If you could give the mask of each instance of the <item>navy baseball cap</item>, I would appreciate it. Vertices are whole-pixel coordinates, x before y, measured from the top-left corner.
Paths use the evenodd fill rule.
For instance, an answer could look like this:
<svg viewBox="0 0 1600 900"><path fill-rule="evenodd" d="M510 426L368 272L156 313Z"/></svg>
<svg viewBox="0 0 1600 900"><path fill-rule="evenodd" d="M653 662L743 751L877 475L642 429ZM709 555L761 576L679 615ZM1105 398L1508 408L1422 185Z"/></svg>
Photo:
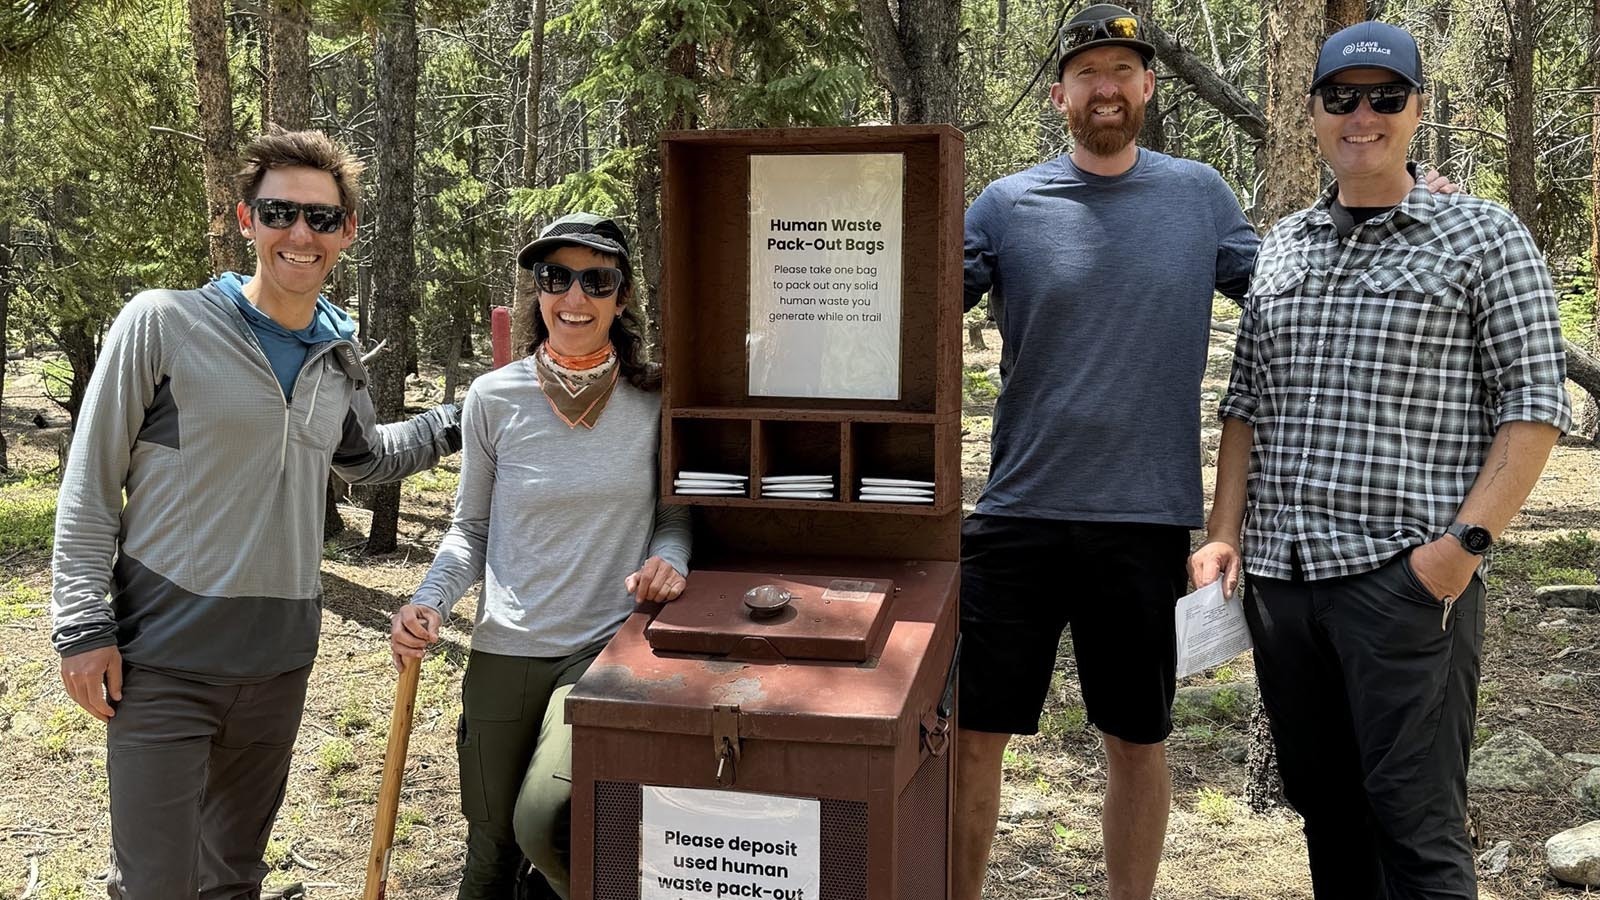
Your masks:
<svg viewBox="0 0 1600 900"><path fill-rule="evenodd" d="M1423 83L1422 63L1416 41L1403 28L1377 21L1367 21L1348 27L1330 36L1322 46L1310 88L1312 91L1338 73L1357 68L1376 68L1390 71L1414 87L1421 87Z"/></svg>

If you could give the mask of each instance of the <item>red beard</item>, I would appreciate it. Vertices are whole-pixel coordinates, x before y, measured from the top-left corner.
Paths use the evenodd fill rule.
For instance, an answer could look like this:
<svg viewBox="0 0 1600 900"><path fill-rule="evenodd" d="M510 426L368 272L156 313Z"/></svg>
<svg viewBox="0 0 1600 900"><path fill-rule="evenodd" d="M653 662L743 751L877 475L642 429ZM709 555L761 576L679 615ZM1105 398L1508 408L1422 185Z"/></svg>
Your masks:
<svg viewBox="0 0 1600 900"><path fill-rule="evenodd" d="M1068 128L1077 144L1096 156L1112 156L1134 141L1142 127L1144 119L1144 104L1134 105L1120 94L1108 99L1096 99L1080 108L1070 108L1068 118ZM1093 121L1092 109L1098 105L1122 105L1123 115L1121 124L1100 124Z"/></svg>

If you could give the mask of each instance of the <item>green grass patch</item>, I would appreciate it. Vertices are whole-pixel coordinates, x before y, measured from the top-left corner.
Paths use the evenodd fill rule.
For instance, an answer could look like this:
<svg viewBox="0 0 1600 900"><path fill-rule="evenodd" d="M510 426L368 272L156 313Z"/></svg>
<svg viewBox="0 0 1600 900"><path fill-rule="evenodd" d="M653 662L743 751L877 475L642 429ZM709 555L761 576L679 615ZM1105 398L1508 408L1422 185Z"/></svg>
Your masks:
<svg viewBox="0 0 1600 900"><path fill-rule="evenodd" d="M25 550L49 550L53 543L53 532L57 499L57 488L54 483L35 478L28 478L0 486L0 555Z"/></svg>
<svg viewBox="0 0 1600 900"><path fill-rule="evenodd" d="M407 477L402 484L402 494L411 497L419 497L426 493L443 492L453 495L457 492L460 480L458 472L440 467L435 468Z"/></svg>
<svg viewBox="0 0 1600 900"><path fill-rule="evenodd" d="M1043 736L1055 739L1061 739L1082 734L1087 730L1087 710L1081 706L1070 706L1065 708L1046 712L1041 716L1039 733Z"/></svg>
<svg viewBox="0 0 1600 900"><path fill-rule="evenodd" d="M416 706L419 710L436 708L450 712L453 704L459 704L460 686L463 667L462 661L454 654L443 648L437 648L424 659L419 684Z"/></svg>
<svg viewBox="0 0 1600 900"><path fill-rule="evenodd" d="M1535 587L1541 587L1551 585L1597 585L1597 574L1593 569L1561 567L1554 567L1539 572L1534 579Z"/></svg>
<svg viewBox="0 0 1600 900"><path fill-rule="evenodd" d="M346 770L354 768L356 763L356 754L353 745L347 740L336 738L326 742L317 750L317 760L319 768L325 775L332 776Z"/></svg>
<svg viewBox="0 0 1600 900"><path fill-rule="evenodd" d="M95 720L77 705L59 707L53 711L45 724L44 732L39 738L42 754L49 758L59 760L64 760L70 757L72 748L79 738L88 735Z"/></svg>
<svg viewBox="0 0 1600 900"><path fill-rule="evenodd" d="M1490 572L1489 582L1502 584L1519 581L1538 586L1557 584L1596 584L1596 570L1600 568L1600 543L1586 531L1571 531L1538 542L1509 542L1496 549Z"/></svg>
<svg viewBox="0 0 1600 900"><path fill-rule="evenodd" d="M1502 692L1501 684L1495 679L1485 679L1480 682L1478 689L1478 704L1480 709L1494 705L1500 699Z"/></svg>
<svg viewBox="0 0 1600 900"><path fill-rule="evenodd" d="M395 844L404 844L409 843L417 826L426 826L429 822L429 818L426 813L418 809L408 807L400 810L397 816L394 837Z"/></svg>
<svg viewBox="0 0 1600 900"><path fill-rule="evenodd" d="M11 579L0 585L0 624L16 621L41 615L46 611L48 599L43 590L26 584L18 579Z"/></svg>
<svg viewBox="0 0 1600 900"><path fill-rule="evenodd" d="M335 715L335 724L340 733L347 736L371 729L373 720L366 700L356 692L352 691L346 693L339 709Z"/></svg>
<svg viewBox="0 0 1600 900"><path fill-rule="evenodd" d="M1001 387L993 381L984 369L974 367L963 371L963 389L966 402L971 403L990 403L998 397Z"/></svg>
<svg viewBox="0 0 1600 900"><path fill-rule="evenodd" d="M1212 824L1223 826L1231 824L1237 817L1239 809L1236 803L1221 791L1210 788L1201 788L1197 793L1196 812Z"/></svg>

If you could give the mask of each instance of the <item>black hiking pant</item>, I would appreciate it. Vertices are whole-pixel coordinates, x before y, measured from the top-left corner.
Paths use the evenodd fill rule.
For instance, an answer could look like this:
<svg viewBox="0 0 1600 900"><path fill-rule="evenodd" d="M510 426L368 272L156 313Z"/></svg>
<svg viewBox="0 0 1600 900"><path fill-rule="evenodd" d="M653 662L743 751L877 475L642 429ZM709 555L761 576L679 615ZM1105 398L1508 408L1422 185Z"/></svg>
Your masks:
<svg viewBox="0 0 1600 900"><path fill-rule="evenodd" d="M1260 689L1275 741L1287 800L1304 817L1314 894L1320 900L1472 900L1477 897L1473 850L1466 829L1466 773L1474 726L1484 624L1484 585L1476 576L1450 612L1420 584L1410 567L1408 551L1371 572L1314 582L1248 578L1244 607L1252 635Z"/></svg>

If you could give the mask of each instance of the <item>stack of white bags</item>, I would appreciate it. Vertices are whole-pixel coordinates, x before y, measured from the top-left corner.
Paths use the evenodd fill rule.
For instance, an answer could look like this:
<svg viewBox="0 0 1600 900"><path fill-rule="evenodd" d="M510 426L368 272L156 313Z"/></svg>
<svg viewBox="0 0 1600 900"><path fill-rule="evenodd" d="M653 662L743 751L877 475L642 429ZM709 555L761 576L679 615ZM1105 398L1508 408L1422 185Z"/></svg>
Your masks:
<svg viewBox="0 0 1600 900"><path fill-rule="evenodd" d="M862 477L858 499L862 501L871 502L922 504L932 504L934 499L934 482L904 479L869 477Z"/></svg>
<svg viewBox="0 0 1600 900"><path fill-rule="evenodd" d="M675 493L681 495L726 496L748 496L748 476L740 474L703 472L683 470L678 472L674 485Z"/></svg>
<svg viewBox="0 0 1600 900"><path fill-rule="evenodd" d="M834 498L834 480L832 475L778 475L763 477L761 485L761 495L763 499L789 499L826 500Z"/></svg>

